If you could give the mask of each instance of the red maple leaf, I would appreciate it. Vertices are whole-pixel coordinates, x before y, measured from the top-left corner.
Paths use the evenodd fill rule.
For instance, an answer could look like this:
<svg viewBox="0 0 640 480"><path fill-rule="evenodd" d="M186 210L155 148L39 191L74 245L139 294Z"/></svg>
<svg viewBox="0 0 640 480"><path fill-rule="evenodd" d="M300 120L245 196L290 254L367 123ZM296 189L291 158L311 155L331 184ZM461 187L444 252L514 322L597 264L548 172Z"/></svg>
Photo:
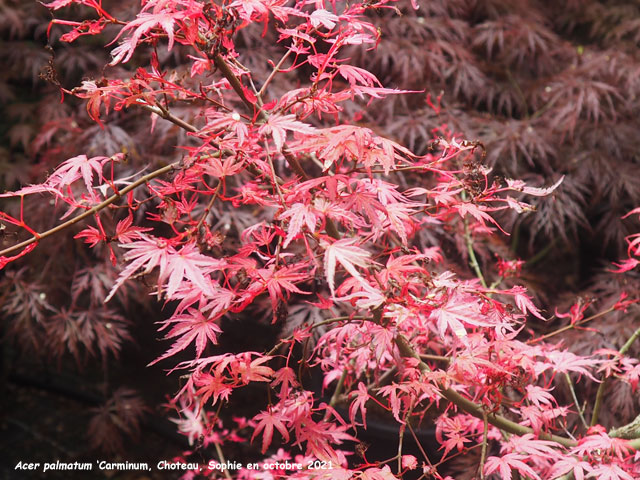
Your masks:
<svg viewBox="0 0 640 480"><path fill-rule="evenodd" d="M195 309L189 309L186 314L176 315L166 321L158 322L163 325L159 330L163 330L172 324L175 324L164 338L168 339L180 337L171 347L167 352L152 362L152 364L169 357L186 348L191 342L195 341L196 349L196 358L200 358L209 340L215 346L217 343L217 334L223 332L220 328L213 320L206 317L199 311Z"/></svg>

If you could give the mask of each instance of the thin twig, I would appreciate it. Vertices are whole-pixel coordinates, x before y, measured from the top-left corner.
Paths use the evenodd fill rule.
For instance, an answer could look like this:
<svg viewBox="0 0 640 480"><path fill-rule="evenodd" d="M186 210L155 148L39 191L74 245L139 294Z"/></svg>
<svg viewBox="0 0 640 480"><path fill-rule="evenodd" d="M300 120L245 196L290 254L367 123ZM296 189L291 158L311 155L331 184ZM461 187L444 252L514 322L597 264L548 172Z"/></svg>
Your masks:
<svg viewBox="0 0 640 480"><path fill-rule="evenodd" d="M419 355L420 359L428 361L439 361L449 363L451 362L451 358L444 356L435 355L429 354L421 354Z"/></svg>
<svg viewBox="0 0 640 480"><path fill-rule="evenodd" d="M473 240L468 221L466 215L463 220L464 226L464 236L466 245L469 257L469 264L473 269L477 277L480 281L482 285L486 290L487 284L485 280L484 276L482 272L473 247ZM467 201L467 195L465 191L462 191L461 197L463 201Z"/></svg>
<svg viewBox="0 0 640 480"><path fill-rule="evenodd" d="M280 200L282 207L286 209L286 203L283 196L282 192L278 183L275 179L278 178L275 169L269 150L267 141L264 143L266 155L271 172L271 175L273 186Z"/></svg>
<svg viewBox="0 0 640 480"><path fill-rule="evenodd" d="M532 344L537 343L564 332L575 328L598 318L611 312L615 310L614 306L610 307L610 308L579 321L561 328L537 338L527 341L528 344Z"/></svg>
<svg viewBox="0 0 640 480"><path fill-rule="evenodd" d="M139 186L148 182L153 179L179 167L180 162L175 162L146 175L129 185L99 204L89 209L83 213L51 229L36 235L31 238L6 249L0 251L0 257L21 249L38 241L61 231L75 224L88 217L97 213Z"/></svg>
<svg viewBox="0 0 640 480"><path fill-rule="evenodd" d="M469 257L470 265L473 269L476 275L484 288L487 288L487 284L484 277L479 265L473 246L473 241L468 222L467 218L464 218L464 227L465 233L464 235Z"/></svg>
<svg viewBox="0 0 640 480"><path fill-rule="evenodd" d="M436 468L435 467L430 460L428 456L424 450L421 444L410 423L411 422L407 422L406 424L417 446L426 462L432 470Z"/></svg>
<svg viewBox="0 0 640 480"><path fill-rule="evenodd" d="M407 414L404 419L405 420L405 424L400 426L399 431L398 439L397 462L397 468L398 476L400 476L402 472L402 456L403 444L404 434L406 426L406 421L407 421L409 415Z"/></svg>
<svg viewBox="0 0 640 480"><path fill-rule="evenodd" d="M343 388L345 380L347 376L347 370L348 369L344 368L341 376L337 384L329 403L330 407L334 407L337 403ZM330 414L331 410L327 409L324 416L324 420L327 420Z"/></svg>
<svg viewBox="0 0 640 480"><path fill-rule="evenodd" d="M487 413L488 412L484 411L483 420L484 425L483 430L483 439L482 443L480 463L479 467L480 471L480 476L481 480L485 479L484 471L484 467L486 459L487 454L488 434L488 420Z"/></svg>
<svg viewBox="0 0 640 480"><path fill-rule="evenodd" d="M583 415L583 410L580 406L573 384L572 380L567 372L565 372L565 378L569 387L572 398L577 410L578 415L584 427L588 429L588 425Z"/></svg>
<svg viewBox="0 0 640 480"><path fill-rule="evenodd" d="M231 480L232 478L229 472L225 466L226 464L225 458L222 451L219 443L215 441L215 447L220 464L222 466L222 470L224 475L227 479Z"/></svg>
<svg viewBox="0 0 640 480"><path fill-rule="evenodd" d="M219 53L214 56L214 63L223 76L229 81L230 85L246 106L256 114L257 120L266 121L268 118L267 114L262 110L256 110L255 105L247 98L242 84L238 78L233 72L225 60Z"/></svg>
<svg viewBox="0 0 640 480"><path fill-rule="evenodd" d="M343 316L341 317L330 318L313 324L307 327L311 330L322 326L331 324L336 323L341 321L362 320L366 320L368 317L358 316ZM282 346L288 343L290 343L293 338L293 334L288 337L282 340L277 344L268 352L267 351L266 356L273 356L278 350Z"/></svg>
<svg viewBox="0 0 640 480"><path fill-rule="evenodd" d="M223 180L220 180L218 184L211 197L211 198L195 228L195 232L198 232L203 224L211 209L219 193Z"/></svg>
<svg viewBox="0 0 640 480"><path fill-rule="evenodd" d="M287 51L276 65L270 74L265 81L259 92L257 96L261 99L267 87L275 75L275 74L279 72L282 65L286 60L292 52L292 50L287 50Z"/></svg>

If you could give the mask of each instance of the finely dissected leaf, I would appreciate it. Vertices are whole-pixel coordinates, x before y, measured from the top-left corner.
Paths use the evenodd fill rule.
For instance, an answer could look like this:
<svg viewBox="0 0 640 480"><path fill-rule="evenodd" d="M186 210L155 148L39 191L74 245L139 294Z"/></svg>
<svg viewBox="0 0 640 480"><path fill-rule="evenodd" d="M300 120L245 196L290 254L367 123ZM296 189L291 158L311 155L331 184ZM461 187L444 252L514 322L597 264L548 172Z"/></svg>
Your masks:
<svg viewBox="0 0 640 480"><path fill-rule="evenodd" d="M133 241L138 238L140 233L151 231L152 229L133 225L133 217L130 213L127 217L117 223L115 233L115 238L121 243L129 243Z"/></svg>
<svg viewBox="0 0 640 480"><path fill-rule="evenodd" d="M20 189L14 192L8 192L0 194L0 198L3 197L12 197L37 193L48 193L52 194L57 197L63 197L62 192L58 189L53 187L46 184L39 185L31 185Z"/></svg>
<svg viewBox="0 0 640 480"><path fill-rule="evenodd" d="M84 229L74 236L74 238L84 238L84 241L89 244L92 248L101 242L106 240L105 236L97 229L91 226L89 226Z"/></svg>
<svg viewBox="0 0 640 480"><path fill-rule="evenodd" d="M542 320L546 320L540 313L536 306L532 302L530 297L524 292L526 292L525 288L520 286L516 286L504 292L505 293L513 294L517 306L525 315L529 312L538 318Z"/></svg>
<svg viewBox="0 0 640 480"><path fill-rule="evenodd" d="M555 372L563 373L574 372L580 375L584 375L594 381L598 381L593 375L589 369L598 366L601 362L600 360L587 357L579 356L569 351L562 351L559 350L555 351L544 352L548 361L541 364L543 369L551 368Z"/></svg>
<svg viewBox="0 0 640 480"><path fill-rule="evenodd" d="M336 24L340 19L337 15L331 13L326 10L322 9L318 9L313 11L309 17L312 26L315 28L319 27L321 25L330 30L334 28Z"/></svg>
<svg viewBox="0 0 640 480"><path fill-rule="evenodd" d="M372 74L364 69L347 64L343 64L338 66L337 70L352 86L358 84L368 86L379 86L381 85L378 79Z"/></svg>
<svg viewBox="0 0 640 480"><path fill-rule="evenodd" d="M592 473L593 469L589 462L584 461L572 456L568 456L557 461L549 473L549 474L553 479L571 472L577 480L583 480L586 478L585 474Z"/></svg>
<svg viewBox="0 0 640 480"><path fill-rule="evenodd" d="M245 384L255 381L260 382L268 382L275 372L269 367L262 365L264 363L270 361L272 357L268 356L260 356L249 362L245 357L234 367L234 373L239 375L241 381Z"/></svg>

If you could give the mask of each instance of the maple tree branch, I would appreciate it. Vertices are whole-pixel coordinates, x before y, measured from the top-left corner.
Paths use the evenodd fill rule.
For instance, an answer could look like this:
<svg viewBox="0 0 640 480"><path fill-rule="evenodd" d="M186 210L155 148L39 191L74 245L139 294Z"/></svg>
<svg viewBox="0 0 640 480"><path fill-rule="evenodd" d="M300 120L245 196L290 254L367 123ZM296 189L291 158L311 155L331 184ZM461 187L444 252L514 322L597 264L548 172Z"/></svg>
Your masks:
<svg viewBox="0 0 640 480"><path fill-rule="evenodd" d="M634 439L638 439L640 436L640 414L634 420L627 424L623 426L617 428L611 429L608 433L609 436L613 438Z"/></svg>
<svg viewBox="0 0 640 480"><path fill-rule="evenodd" d="M597 392L591 420L591 426L597 425L599 417L599 413L603 402L604 396L604 392L608 383L609 377L605 377L600 384ZM640 328L638 328L625 343L619 350L619 355L621 356L625 355L630 348L637 339L640 338Z"/></svg>
<svg viewBox="0 0 640 480"><path fill-rule="evenodd" d="M213 59L215 65L225 78L229 81L230 85L246 106L251 110L255 112L258 120L267 122L269 116L262 110L256 110L255 106L247 97L245 93L241 82L237 76L233 72L225 60L220 54L216 54Z"/></svg>
<svg viewBox="0 0 640 480"><path fill-rule="evenodd" d="M430 361L439 361L449 363L451 362L451 358L444 356L435 355L429 354L419 354L420 359Z"/></svg>
<svg viewBox="0 0 640 480"><path fill-rule="evenodd" d="M159 105L152 105L145 103L135 103L139 106L146 110L159 116L164 119L169 121L189 132L195 133L199 130L195 126L177 117L169 112L166 108Z"/></svg>
<svg viewBox="0 0 640 480"><path fill-rule="evenodd" d="M401 426L399 430L398 437L397 461L397 475L399 478L402 474L402 453L404 437L405 427ZM407 419L405 415L404 421L406 422Z"/></svg>
<svg viewBox="0 0 640 480"><path fill-rule="evenodd" d="M242 84L237 76L233 72L225 60L220 54L216 54L214 58L215 65L229 82L233 89L247 107L255 112L257 120L264 122L268 121L269 117L267 113L260 109L256 110L255 106L247 97L244 91ZM309 180L309 177L304 170L298 160L285 143L282 146L281 152L291 169L304 181ZM328 234L335 239L339 239L340 235L335 225L331 219L326 218L325 227Z"/></svg>
<svg viewBox="0 0 640 480"><path fill-rule="evenodd" d="M177 168L181 162L175 162L166 166L156 170L142 177L113 195L104 201L81 214L53 228L42 233L39 233L31 238L22 242L0 251L0 257L8 254L37 242L40 240L59 232L102 210L129 192L155 178Z"/></svg>
<svg viewBox="0 0 640 480"><path fill-rule="evenodd" d="M267 113L260 109L256 110L255 106L246 96L242 84L237 76L233 72L223 57L218 54L214 57L214 63L223 75L230 83L233 89L247 107L255 112L257 120L264 122L268 121L269 117ZM285 143L282 147L282 153L288 163L293 171L304 180L308 180L309 178L297 159L290 151Z"/></svg>
<svg viewBox="0 0 640 480"><path fill-rule="evenodd" d="M518 435L535 434L533 429L516 423L500 415L486 412L483 407L464 397L460 394L450 388L446 388L440 387L440 392L442 396L465 412L481 420L486 417L488 422L498 428L507 432ZM408 358L414 358L418 360L418 368L423 372L431 372L429 366L420 360L420 357L410 345L406 338L402 334L397 334L394 340L402 356ZM563 437L557 435L540 432L537 436L544 440L549 440L569 448L577 445L576 441L569 438Z"/></svg>

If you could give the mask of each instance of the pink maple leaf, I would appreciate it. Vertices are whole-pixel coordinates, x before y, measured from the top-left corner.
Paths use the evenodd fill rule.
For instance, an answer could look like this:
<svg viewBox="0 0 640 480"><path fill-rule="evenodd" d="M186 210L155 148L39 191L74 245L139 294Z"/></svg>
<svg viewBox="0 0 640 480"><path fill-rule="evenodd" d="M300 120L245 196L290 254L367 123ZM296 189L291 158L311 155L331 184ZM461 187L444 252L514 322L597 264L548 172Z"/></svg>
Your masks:
<svg viewBox="0 0 640 480"><path fill-rule="evenodd" d="M12 197L24 195L28 195L36 193L48 193L52 194L57 197L63 197L62 192L58 189L48 185L46 184L30 185L22 188L14 192L9 192L0 194L0 198L3 197Z"/></svg>
<svg viewBox="0 0 640 480"><path fill-rule="evenodd" d="M484 474L489 475L498 470L501 479L506 480L512 480L512 470L516 470L520 473L526 475L530 478L537 480L541 480L540 476L528 465L522 461L527 458L525 455L511 453L501 457L492 456L487 458L484 468Z"/></svg>
<svg viewBox="0 0 640 480"><path fill-rule="evenodd" d="M174 25L177 20L182 20L199 12L196 10L163 10L156 13L149 13L145 12L139 13L136 19L126 24L121 30L112 43L116 41L121 35L129 30L135 29L129 38L119 46L114 49L112 53L114 58L109 65L115 65L120 62L125 63L130 59L142 36L148 33L157 26L164 30L168 38L168 51L172 49L175 40L174 31ZM198 4L195 1L190 3L195 9Z"/></svg>
<svg viewBox="0 0 640 480"><path fill-rule="evenodd" d="M630 258L618 263L614 263L612 264L619 268L615 270L609 270L615 273L623 273L635 269L640 262L634 258Z"/></svg>
<svg viewBox="0 0 640 480"><path fill-rule="evenodd" d="M227 264L222 260L215 259L201 254L197 246L193 242L183 246L181 250L174 253L170 252L168 256L167 269L165 275L161 274L158 281L163 283L168 276L166 296L170 299L185 279L189 280L192 284L200 289L206 295L211 296L215 295L208 272L220 269Z"/></svg>
<svg viewBox="0 0 640 480"><path fill-rule="evenodd" d="M273 266L269 269L259 269L256 273L264 279L270 297L273 310L276 310L278 300L285 300L282 292L285 291L287 296L291 293L308 294L311 292L306 292L299 289L293 282L303 281L309 278L309 273L300 273L299 270L308 270L307 265L302 264L293 266L285 266L276 270Z"/></svg>
<svg viewBox="0 0 640 480"><path fill-rule="evenodd" d="M538 318L542 320L546 320L540 313L536 306L533 303L528 295L526 295L526 289L521 286L515 286L509 290L508 290L503 293L508 293L513 295L517 306L525 315L529 312Z"/></svg>
<svg viewBox="0 0 640 480"><path fill-rule="evenodd" d="M143 274L148 274L157 266L160 270L158 280L159 289L166 281L167 287L166 294L168 298L172 297L181 285L184 279L188 280L206 295L213 296L214 292L208 273L222 268L227 264L223 261L202 255L194 244L187 244L179 252L163 241L140 233L138 241L119 245L130 250L124 255L125 260L131 263L122 271L105 301L109 301L120 286L140 269Z"/></svg>
<svg viewBox="0 0 640 480"><path fill-rule="evenodd" d="M342 76L353 86L357 84L369 86L373 86L376 85L381 86L380 81L371 73L364 69L347 64L342 64L337 67L338 73Z"/></svg>
<svg viewBox="0 0 640 480"><path fill-rule="evenodd" d="M106 241L106 237L97 229L91 226L87 226L86 228L81 231L73 237L74 239L83 238L85 243L89 244L92 249L94 247L102 241Z"/></svg>
<svg viewBox="0 0 640 480"><path fill-rule="evenodd" d="M401 460L401 464L403 469L407 469L412 470L416 469L418 466L417 458L415 456L411 455L402 455Z"/></svg>
<svg viewBox="0 0 640 480"><path fill-rule="evenodd" d="M554 464L549 474L549 478L558 478L570 472L572 472L576 480L585 480L585 473L589 474L593 471L593 467L587 462L579 458L571 456L565 456Z"/></svg>
<svg viewBox="0 0 640 480"><path fill-rule="evenodd" d="M369 286L355 267L365 268L371 264L369 252L355 245L357 239L340 239L325 247L324 265L326 276L332 295L335 296L335 271L337 263L341 264L350 274L364 285Z"/></svg>
<svg viewBox="0 0 640 480"><path fill-rule="evenodd" d="M349 411L350 420L353 425L356 425L355 419L356 413L359 409L360 414L362 418L363 425L365 429L367 428L366 423L366 404L369 399L369 393L363 382L359 382L357 392L352 392L352 396L354 396L354 400L352 402L350 406Z"/></svg>
<svg viewBox="0 0 640 480"><path fill-rule="evenodd" d="M272 358L268 356L261 356L249 362L244 358L237 363L234 368L234 373L240 376L241 381L245 384L247 384L253 381L262 382L268 382L275 372L269 367L261 365Z"/></svg>
<svg viewBox="0 0 640 480"><path fill-rule="evenodd" d="M441 338L445 338L445 334L448 328L459 338L465 337L467 334L465 324L473 326L486 327L494 326L492 323L483 318L478 300L472 296L455 292L443 305L431 312L431 316L436 322Z"/></svg>
<svg viewBox="0 0 640 480"><path fill-rule="evenodd" d="M526 385L526 398L534 405L539 408L543 408L543 406L549 406L556 403L555 398L549 392L554 388L545 388L535 385Z"/></svg>
<svg viewBox="0 0 640 480"><path fill-rule="evenodd" d="M619 438L610 437L604 430L604 428L598 425L589 429L588 435L580 439L577 446L572 449L572 453L582 457L586 455L593 456L599 451L598 459L605 451L622 461L632 450L628 440Z"/></svg>
<svg viewBox="0 0 640 480"><path fill-rule="evenodd" d="M82 178L89 193L93 193L93 181L94 171L101 181L102 177L102 170L105 163L112 159L109 157L101 156L89 158L85 155L80 155L69 159L61 164L59 168L55 170L47 180L46 185L55 189L68 186L77 180Z"/></svg>
<svg viewBox="0 0 640 480"><path fill-rule="evenodd" d="M317 221L317 214L310 205L308 205L301 203L294 203L291 207L280 215L280 219L284 220L289 219L289 225L287 231L287 236L283 244L283 248L286 248L289 244L300 232L303 226L306 225L310 233L314 233Z"/></svg>
<svg viewBox="0 0 640 480"><path fill-rule="evenodd" d="M309 17L310 22L313 27L317 28L321 25L330 30L334 28L339 19L337 15L331 13L326 10L322 9L318 9L311 13Z"/></svg>
<svg viewBox="0 0 640 480"><path fill-rule="evenodd" d="M316 133L316 128L297 120L295 115L289 115L272 115L265 124L260 127L259 132L260 135L266 136L270 135L274 142L277 150L280 151L286 140L286 132L290 131L308 135Z"/></svg>
<svg viewBox="0 0 640 480"><path fill-rule="evenodd" d="M194 441L200 437L200 436L205 434L205 430L203 410L197 407L193 409L189 408L185 405L185 401L181 397L181 408L180 410L181 418L169 418L169 420L177 425L178 431L188 437L189 445L193 445Z"/></svg>
<svg viewBox="0 0 640 480"><path fill-rule="evenodd" d="M518 180L507 179L506 181L509 189L516 191L522 192L534 196L546 196L555 191L564 180L564 174L557 182L550 187L544 188L530 187L526 185L524 181Z"/></svg>
<svg viewBox="0 0 640 480"><path fill-rule="evenodd" d="M636 475L632 475L627 471L620 466L614 463L610 463L608 464L601 464L594 467L591 473L591 477L600 480L637 480L638 477Z"/></svg>
<svg viewBox="0 0 640 480"><path fill-rule="evenodd" d="M599 365L601 361L597 359L593 359L586 357L578 356L568 351L553 351L545 352L548 362L543 363L545 370L550 368L556 373L563 373L574 372L587 377L596 382L599 382L588 369Z"/></svg>
<svg viewBox="0 0 640 480"><path fill-rule="evenodd" d="M508 235L493 218L485 211L486 207L470 202L462 203L453 206L454 209L458 211L461 217L464 218L468 214L474 217L481 225L486 226L485 221L488 221L498 227L504 234Z"/></svg>
<svg viewBox="0 0 640 480"><path fill-rule="evenodd" d="M197 388L196 395L200 396L202 404L205 404L211 397L214 406L220 399L227 401L233 390L232 384L225 382L225 377L217 372L213 376L207 373L199 372L193 376L195 376L194 382Z"/></svg>
<svg viewBox="0 0 640 480"><path fill-rule="evenodd" d="M257 421L251 441L261 432L263 432L262 453L265 453L272 441L274 428L278 430L282 436L285 442L289 442L289 433L285 422L288 423L287 418L280 412L275 412L270 407L268 411L264 411L255 416L253 421Z"/></svg>

